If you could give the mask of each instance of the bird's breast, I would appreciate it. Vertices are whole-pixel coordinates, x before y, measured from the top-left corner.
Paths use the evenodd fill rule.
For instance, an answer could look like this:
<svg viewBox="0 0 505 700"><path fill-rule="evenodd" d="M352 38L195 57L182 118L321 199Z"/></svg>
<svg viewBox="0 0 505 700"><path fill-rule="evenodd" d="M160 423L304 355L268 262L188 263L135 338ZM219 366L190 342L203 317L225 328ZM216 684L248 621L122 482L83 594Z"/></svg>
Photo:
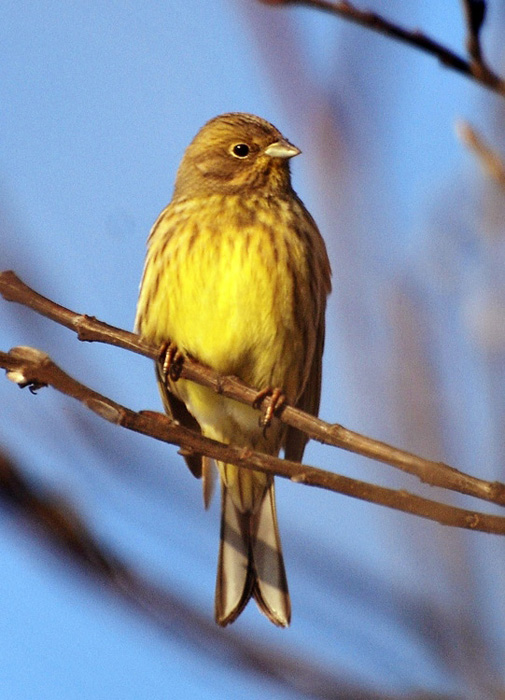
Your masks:
<svg viewBox="0 0 505 700"><path fill-rule="evenodd" d="M285 375L302 355L303 338L299 318L303 316L303 300L310 292L304 241L292 225L288 202L251 201L247 204L234 196L206 202L190 212L186 209L170 211L164 220L161 216L152 233L142 288L155 290L142 301L150 310L143 314L139 303L139 316L142 334L158 341L169 338L185 351L224 374L234 374L257 387L286 384Z"/></svg>

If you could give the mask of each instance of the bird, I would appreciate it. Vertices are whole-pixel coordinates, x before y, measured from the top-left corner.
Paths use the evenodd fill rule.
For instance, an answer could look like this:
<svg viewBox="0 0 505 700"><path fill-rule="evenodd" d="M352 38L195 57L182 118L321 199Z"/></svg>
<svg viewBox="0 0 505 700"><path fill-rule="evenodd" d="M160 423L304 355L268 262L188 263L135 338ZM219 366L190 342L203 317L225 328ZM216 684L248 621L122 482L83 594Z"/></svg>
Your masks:
<svg viewBox="0 0 505 700"><path fill-rule="evenodd" d="M270 122L249 113L230 112L211 119L198 132L185 151L177 172L172 199L156 220L149 236L135 322L136 331L143 339L191 357L223 375L234 375L256 389L260 399L270 393L277 408L284 402L317 416L320 402L326 302L331 289L331 271L325 243L313 218L291 186L290 159L301 153ZM236 620L252 597L265 617L281 628L290 625L291 605L278 527L273 476L261 472L217 461L221 487L221 524L214 611L216 622L223 627ZM257 410L169 372L162 352L156 364L157 379L166 412L182 425L221 442L277 456L282 447L286 459L301 462L308 437L301 432L281 422L274 408L260 419ZM194 476L204 477L204 500L208 503L211 461L202 455L186 454L185 459Z"/></svg>

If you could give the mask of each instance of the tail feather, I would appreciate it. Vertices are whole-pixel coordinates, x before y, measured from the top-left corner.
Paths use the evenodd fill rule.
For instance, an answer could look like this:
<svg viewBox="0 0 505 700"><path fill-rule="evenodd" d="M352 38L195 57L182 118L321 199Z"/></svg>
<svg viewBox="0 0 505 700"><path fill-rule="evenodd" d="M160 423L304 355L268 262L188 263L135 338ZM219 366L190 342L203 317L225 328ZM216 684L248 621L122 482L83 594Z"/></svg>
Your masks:
<svg viewBox="0 0 505 700"><path fill-rule="evenodd" d="M220 542L215 601L215 618L217 623L224 626L234 621L242 611L251 596L254 585L254 573L250 566L250 559L249 516L241 513L234 505L229 490L225 485L221 483L221 519Z"/></svg>
<svg viewBox="0 0 505 700"><path fill-rule="evenodd" d="M255 577L255 584L253 595L261 611L274 623L284 627L290 625L291 607L277 521L274 485L272 481L265 494L259 510L254 516L256 527L256 531L252 539L252 558L254 563Z"/></svg>
<svg viewBox="0 0 505 700"><path fill-rule="evenodd" d="M215 601L215 615L217 624L224 626L234 621L243 610L250 598L254 597L261 612L267 616L274 624L284 627L289 625L291 612L290 602L276 517L274 487L273 482L267 489L260 505L254 512L242 513L235 505L227 487L222 484L222 500L221 533Z"/></svg>

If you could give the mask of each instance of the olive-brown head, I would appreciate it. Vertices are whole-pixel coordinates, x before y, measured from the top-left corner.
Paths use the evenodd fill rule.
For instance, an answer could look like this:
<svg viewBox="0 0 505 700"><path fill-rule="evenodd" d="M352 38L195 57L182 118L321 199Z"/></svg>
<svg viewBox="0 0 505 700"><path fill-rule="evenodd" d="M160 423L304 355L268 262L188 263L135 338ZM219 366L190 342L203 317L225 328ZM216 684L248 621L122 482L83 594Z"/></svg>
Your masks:
<svg viewBox="0 0 505 700"><path fill-rule="evenodd" d="M174 189L174 198L203 196L213 194L235 194L243 192L261 192L268 196L282 193L291 192L289 161L291 157L298 155L301 151L286 140L272 124L256 116L244 113L227 113L214 118L204 125L187 148L179 168Z"/></svg>

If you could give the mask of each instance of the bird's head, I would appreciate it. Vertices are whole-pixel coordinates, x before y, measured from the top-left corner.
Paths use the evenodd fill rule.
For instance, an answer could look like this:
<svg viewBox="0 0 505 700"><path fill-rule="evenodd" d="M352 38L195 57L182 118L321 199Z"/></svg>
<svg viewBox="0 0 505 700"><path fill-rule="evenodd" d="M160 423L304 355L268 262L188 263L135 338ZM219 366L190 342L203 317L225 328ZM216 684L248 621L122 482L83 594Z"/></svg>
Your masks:
<svg viewBox="0 0 505 700"><path fill-rule="evenodd" d="M289 159L299 154L300 150L287 141L272 124L256 116L243 113L229 113L217 117L205 124L188 147L181 162L177 175L174 194L175 197L200 196L211 194L231 194L255 192L273 195L291 191Z"/></svg>

